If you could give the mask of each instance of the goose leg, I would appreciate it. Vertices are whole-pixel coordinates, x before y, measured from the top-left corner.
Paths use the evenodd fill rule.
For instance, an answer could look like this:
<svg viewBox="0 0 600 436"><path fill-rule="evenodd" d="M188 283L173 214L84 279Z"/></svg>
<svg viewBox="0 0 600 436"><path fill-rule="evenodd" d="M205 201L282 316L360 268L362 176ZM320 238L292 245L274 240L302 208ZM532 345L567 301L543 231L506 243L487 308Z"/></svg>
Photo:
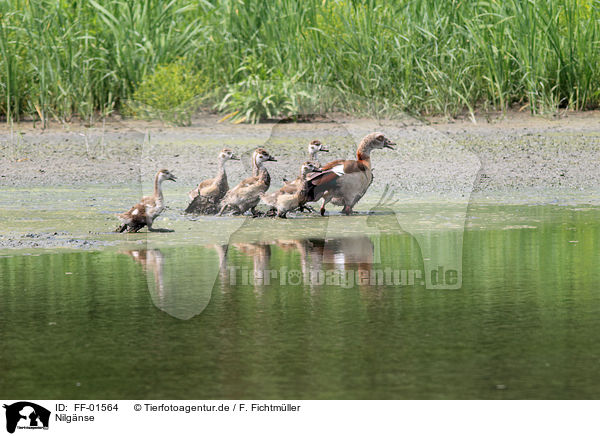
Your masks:
<svg viewBox="0 0 600 436"><path fill-rule="evenodd" d="M307 205L302 205L304 206L300 206L299 210L301 211L299 212L306 212L315 213L316 211L311 206Z"/></svg>
<svg viewBox="0 0 600 436"><path fill-rule="evenodd" d="M325 204L326 206L327 202L324 198L323 201L323 202L321 206L320 211L321 216L324 216L326 211L325 208Z"/></svg>
<svg viewBox="0 0 600 436"><path fill-rule="evenodd" d="M127 232L130 233L137 233L143 226L144 225L130 224L127 229Z"/></svg>
<svg viewBox="0 0 600 436"><path fill-rule="evenodd" d="M218 213L217 216L222 216L223 213L227 206L227 204L225 204L225 206L224 204Z"/></svg>

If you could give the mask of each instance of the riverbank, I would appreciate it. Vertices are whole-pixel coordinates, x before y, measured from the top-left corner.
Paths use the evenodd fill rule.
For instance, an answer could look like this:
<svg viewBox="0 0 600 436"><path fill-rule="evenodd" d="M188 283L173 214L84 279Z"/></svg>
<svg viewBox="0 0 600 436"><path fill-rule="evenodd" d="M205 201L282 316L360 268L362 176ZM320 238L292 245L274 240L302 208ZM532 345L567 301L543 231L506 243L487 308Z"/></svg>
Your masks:
<svg viewBox="0 0 600 436"><path fill-rule="evenodd" d="M267 148L279 161L268 164L274 190L286 178L293 178L306 157L306 146L311 139L321 139L331 150L318 156L322 163L338 158L350 158L355 152L356 144L363 135L374 130L381 130L397 143L396 151L378 150L373 153L374 183L355 209L362 215L380 212L377 205L386 187L391 188L399 223L408 231L447 225L442 210L451 210L453 228L480 224L468 221L480 204L596 206L599 202L600 175L596 168L600 151L600 112L586 112L553 119L514 113L494 118L476 118L476 125L469 120L430 119L424 122L409 118L377 121L332 116L312 123L289 123L246 125L219 123L216 117L204 116L195 120L190 128L174 128L155 123L113 120L90 128L75 124L52 127L43 131L24 124L0 132L0 204L3 224L0 246L11 249L96 249L115 244L146 242L145 236L131 238L111 233L116 224L115 214L126 210L144 194L151 192L154 174L160 168L168 168L178 176L178 182L165 184L165 196L168 208L159 219L160 226L176 230L175 234L153 235L153 239L165 243L184 242L214 225L210 217L197 219L181 214L188 201L186 193L200 181L216 173L216 156L221 148L230 147L243 157L241 162L229 162L227 169L230 187L250 174L249 155L258 146ZM336 224L359 231L364 224L359 216ZM499 218L488 214L491 220L507 225L522 224L517 217ZM311 237L312 226L308 224L302 237ZM330 206L328 212L337 217L340 208ZM235 228L236 219L222 218ZM271 225L257 225L259 234ZM300 225L281 228L282 234ZM213 229L219 234L224 223ZM216 242L202 239L199 244Z"/></svg>
<svg viewBox="0 0 600 436"><path fill-rule="evenodd" d="M306 144L314 138L328 143L331 152L320 156L322 162L352 156L363 132L381 130L398 143L396 152L378 151L372 156L376 177L374 184L376 190L385 182L401 193L443 193L464 191L466 182L451 164L474 163L471 158L477 158L479 167L472 191L493 194L507 192L550 190L579 192L593 190L600 184L597 162L600 155L600 112L592 111L555 118L532 117L526 114L510 113L505 116L487 119L480 117L475 125L469 119L459 120L432 119L422 122L411 118L376 121L337 116L310 123L266 123L254 125L218 123L218 117L207 115L195 120L190 128L176 128L149 122L112 120L89 128L79 124L55 125L43 131L29 123L18 124L10 130L5 126L0 127L0 186L73 186L100 183L128 184L139 181L150 182L154 172L160 167L167 167L177 174L180 183L191 187L199 181L212 176L216 169L216 155L225 145L246 156L256 147L262 146L278 157L279 163L269 166L275 186L284 177L292 177L306 158ZM231 185L249 174L249 164L243 160L242 164L231 162L227 168Z"/></svg>

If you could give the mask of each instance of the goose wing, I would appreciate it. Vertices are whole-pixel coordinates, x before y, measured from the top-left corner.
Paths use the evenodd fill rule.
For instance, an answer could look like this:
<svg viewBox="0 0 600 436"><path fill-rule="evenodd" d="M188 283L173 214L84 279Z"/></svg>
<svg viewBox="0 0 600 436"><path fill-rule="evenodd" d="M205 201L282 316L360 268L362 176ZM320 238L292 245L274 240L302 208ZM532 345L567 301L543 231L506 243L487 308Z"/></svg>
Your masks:
<svg viewBox="0 0 600 436"><path fill-rule="evenodd" d="M362 162L353 160L336 160L329 163L322 167L323 172L317 173L311 173L307 176L308 190L307 197L308 201L316 201L321 198L324 193L337 187L340 182L346 175L360 173L366 171L367 167Z"/></svg>
<svg viewBox="0 0 600 436"><path fill-rule="evenodd" d="M243 180L236 186L229 191L227 193L223 201L227 203L249 198L253 197L261 193L265 192L268 188L265 184L260 181L259 178L254 176Z"/></svg>
<svg viewBox="0 0 600 436"><path fill-rule="evenodd" d="M146 223L146 204L142 201L131 208L126 212L118 215L122 222L126 223L141 222ZM150 198L145 196L142 200L145 198Z"/></svg>

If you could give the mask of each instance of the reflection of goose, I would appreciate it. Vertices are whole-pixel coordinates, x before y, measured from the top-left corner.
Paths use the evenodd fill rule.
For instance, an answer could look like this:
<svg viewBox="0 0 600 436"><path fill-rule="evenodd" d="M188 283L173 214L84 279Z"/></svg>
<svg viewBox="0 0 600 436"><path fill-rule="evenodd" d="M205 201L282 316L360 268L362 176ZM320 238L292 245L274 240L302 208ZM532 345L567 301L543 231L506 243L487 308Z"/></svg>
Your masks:
<svg viewBox="0 0 600 436"><path fill-rule="evenodd" d="M365 271L370 274L374 260L374 246L370 238L362 235L357 237L322 239L277 240L276 245L285 250L297 250L300 255L300 263L305 283L309 283L313 286L315 282L311 278L332 270L342 271L356 269L360 271Z"/></svg>
<svg viewBox="0 0 600 436"><path fill-rule="evenodd" d="M216 264L221 260L216 258L215 253L206 247L194 246L160 250L156 249L138 250L132 250L123 252L140 264L146 273L146 281L152 301L156 307L174 317L181 319L189 319L201 313L208 306L219 271Z"/></svg>
<svg viewBox="0 0 600 436"><path fill-rule="evenodd" d="M342 269L346 266L360 264L373 264L374 255L374 246L370 238L366 236L320 239L308 239L280 240L276 241L277 245L285 250L295 249L299 252L302 262L308 263L308 257L310 256L311 263L313 268L319 268L324 264L336 265Z"/></svg>
<svg viewBox="0 0 600 436"><path fill-rule="evenodd" d="M268 284L270 279L269 270L271 254L271 246L267 243L233 243L232 245L240 252L253 259L253 276L249 277L242 277L242 283L253 284L255 285L255 290L257 285L264 285Z"/></svg>
<svg viewBox="0 0 600 436"><path fill-rule="evenodd" d="M373 277L379 274L380 283L383 279L383 276L377 272L373 265L375 260L374 253L374 245L371 239L366 236L355 236L357 237L338 238L325 240L322 250L322 262L324 270L337 270L344 273L344 280L348 280L346 286L356 285L362 290L369 290L376 284L373 280L379 277ZM344 287L344 281L340 284Z"/></svg>
<svg viewBox="0 0 600 436"><path fill-rule="evenodd" d="M366 264L371 265L373 262L373 251L374 247L370 238L365 236L357 236L355 237L350 237L330 239L325 240L325 242L322 253L322 262L325 264L334 264L342 269L349 265L353 265Z"/></svg>
<svg viewBox="0 0 600 436"><path fill-rule="evenodd" d="M309 283L311 272L317 270L310 265L311 258L310 253L313 248L313 243L307 239L280 239L274 242L277 246L285 251L298 251L300 255L300 264L303 277L304 283Z"/></svg>
<svg viewBox="0 0 600 436"><path fill-rule="evenodd" d="M211 246L214 248L217 253L219 257L219 274L221 281L222 287L226 283L227 277L227 263L228 245L215 244Z"/></svg>
<svg viewBox="0 0 600 436"><path fill-rule="evenodd" d="M213 248L216 250L219 257L219 265L220 269L225 269L227 266L227 259L228 245L213 244Z"/></svg>
<svg viewBox="0 0 600 436"><path fill-rule="evenodd" d="M267 243L233 243L232 245L240 252L248 256L253 258L254 266L254 271L263 271L268 268L271 255L271 246Z"/></svg>
<svg viewBox="0 0 600 436"><path fill-rule="evenodd" d="M153 274L158 296L161 301L164 300L165 291L163 271L164 265L164 255L159 249L144 249L142 250L134 250L124 251L124 254L126 254L133 258L136 262L142 265L144 271L149 272Z"/></svg>

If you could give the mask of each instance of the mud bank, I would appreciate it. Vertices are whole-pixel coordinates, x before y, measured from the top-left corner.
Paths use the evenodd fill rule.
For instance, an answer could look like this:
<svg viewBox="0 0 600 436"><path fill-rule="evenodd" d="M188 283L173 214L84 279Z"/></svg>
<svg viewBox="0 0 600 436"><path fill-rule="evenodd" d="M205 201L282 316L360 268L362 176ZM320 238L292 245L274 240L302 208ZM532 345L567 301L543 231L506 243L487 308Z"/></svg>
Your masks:
<svg viewBox="0 0 600 436"><path fill-rule="evenodd" d="M600 172L596 169L600 154L600 112L586 112L555 118L545 118L513 113L492 119L478 118L476 125L468 120L430 120L423 122L409 117L393 120L351 119L339 116L310 123L268 123L256 125L236 125L218 122L217 117L203 116L187 128L173 128L156 123L113 121L91 127L80 125L53 126L43 132L28 124L0 129L0 205L2 224L0 243L1 248L63 248L86 249L118 244L123 236L106 236L115 226L115 213L124 211L152 189L152 179L157 169L168 168L178 176L178 183L164 186L168 208L160 222L180 232L204 228L207 223L180 214L187 204L186 192L200 181L214 175L217 167L216 156L221 148L230 147L242 156L242 161L227 163L228 180L232 186L250 173L249 155L260 145L277 157L278 162L268 164L274 190L285 178L293 178L307 157L306 146L311 139L319 139L329 146L330 152L319 155L321 162L353 156L358 142L364 134L379 129L398 144L395 151L378 150L373 153L374 183L355 209L364 214L373 211L387 185L400 206L412 204L456 204L464 209L481 203L597 205L599 201ZM329 210L335 214L339 208L333 207Z"/></svg>
<svg viewBox="0 0 600 436"><path fill-rule="evenodd" d="M223 146L230 146L246 157L256 146L263 146L278 157L279 163L270 167L275 185L282 178L296 173L301 162L306 159L306 143L312 139L321 139L330 145L331 152L320 157L323 162L334 159L351 157L362 134L375 129L381 130L398 143L397 152L379 151L372 156L376 176L375 185L376 190L383 182L406 194L428 192L433 194L463 190L465 181L458 178L456 165L462 165L461 158L476 157L479 165L477 177L473 184L473 192L497 192L547 188L578 191L597 188L600 177L596 167L600 153L600 112L588 112L554 119L512 113L492 121L482 118L475 124L468 120L459 121L429 120L429 124L407 117L399 120L357 120L332 116L330 120L311 123L268 123L256 125L236 125L218 122L217 117L205 116L187 128L173 128L156 123L112 121L89 128L79 125L54 126L44 132L27 124L0 129L0 186L83 185L98 183L128 184L143 181L157 169L164 166L176 172L182 184L191 185L214 174L216 167L216 155ZM234 183L248 174L249 163L228 164L229 179Z"/></svg>

